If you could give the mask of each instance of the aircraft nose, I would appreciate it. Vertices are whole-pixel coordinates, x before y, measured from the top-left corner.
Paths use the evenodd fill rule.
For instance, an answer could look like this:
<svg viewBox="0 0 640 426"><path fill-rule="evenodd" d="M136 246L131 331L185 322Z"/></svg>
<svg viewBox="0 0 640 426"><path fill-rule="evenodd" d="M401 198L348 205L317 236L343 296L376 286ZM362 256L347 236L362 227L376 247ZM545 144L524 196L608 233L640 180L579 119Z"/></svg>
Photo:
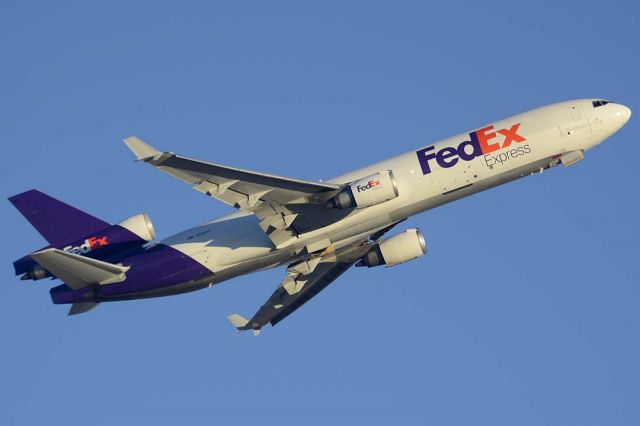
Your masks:
<svg viewBox="0 0 640 426"><path fill-rule="evenodd" d="M621 124L620 123L621 127L625 125L629 120L631 116L631 109L623 105L617 105L618 109L615 113L616 117L620 120Z"/></svg>

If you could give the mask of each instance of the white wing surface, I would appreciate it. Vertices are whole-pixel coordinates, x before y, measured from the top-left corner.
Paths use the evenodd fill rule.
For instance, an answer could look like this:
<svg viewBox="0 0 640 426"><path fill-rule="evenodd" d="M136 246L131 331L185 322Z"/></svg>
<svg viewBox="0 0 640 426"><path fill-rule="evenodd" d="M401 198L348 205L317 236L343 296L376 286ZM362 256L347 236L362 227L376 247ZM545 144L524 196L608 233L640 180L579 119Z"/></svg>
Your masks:
<svg viewBox="0 0 640 426"><path fill-rule="evenodd" d="M255 213L261 221L261 226L278 248L288 245L300 234L312 228L319 227L339 218L333 216L346 214L325 209L324 203L341 189L339 185L301 180L251 171L182 157L170 152L161 152L133 136L123 140L136 156L137 160L146 162L163 171L191 185L196 190L236 208ZM294 224L301 214L306 218Z"/></svg>

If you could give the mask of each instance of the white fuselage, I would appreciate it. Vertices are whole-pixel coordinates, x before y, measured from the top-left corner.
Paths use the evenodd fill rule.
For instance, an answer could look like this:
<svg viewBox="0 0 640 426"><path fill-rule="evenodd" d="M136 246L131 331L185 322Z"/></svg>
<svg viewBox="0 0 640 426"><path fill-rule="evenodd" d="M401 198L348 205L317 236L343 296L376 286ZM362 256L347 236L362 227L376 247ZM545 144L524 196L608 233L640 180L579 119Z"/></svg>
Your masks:
<svg viewBox="0 0 640 426"><path fill-rule="evenodd" d="M416 214L446 203L537 172L557 164L560 158L570 153L580 153L593 148L621 128L629 118L630 112L626 107L613 103L595 107L591 99L557 103L510 117L472 131L460 134L328 180L332 183L345 184L380 171L391 170L397 182L399 197L373 206L354 210L340 220L327 226L299 235L296 244L278 250L258 225L258 220L253 214L239 211L180 233L162 241L196 260L212 271L214 284L236 276L297 261L302 248L311 244L328 241L336 251L350 242ZM472 135L480 139L475 145L471 144ZM481 153L477 151L478 143L483 148Z"/></svg>

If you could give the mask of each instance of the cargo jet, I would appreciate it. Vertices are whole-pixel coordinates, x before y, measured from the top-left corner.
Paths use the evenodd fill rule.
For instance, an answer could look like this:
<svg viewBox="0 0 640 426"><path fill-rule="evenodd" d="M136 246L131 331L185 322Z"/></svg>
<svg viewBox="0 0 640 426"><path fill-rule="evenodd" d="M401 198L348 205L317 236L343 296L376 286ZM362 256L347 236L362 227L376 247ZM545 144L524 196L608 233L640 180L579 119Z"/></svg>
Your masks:
<svg viewBox="0 0 640 426"><path fill-rule="evenodd" d="M569 166L583 159L585 153L618 131L631 118L630 108L598 98L557 103L519 114L321 182L302 180L251 171L192 159L156 149L133 136L123 140L137 159L187 183L198 192L234 207L238 211L157 242L152 223L147 214L140 214L113 225L35 190L24 192L8 199L50 244L14 262L15 271L23 280L58 279L64 283L49 290L54 304L71 304L70 315L86 312L101 303L173 295L201 289L241 275L276 267L286 266L283 279L271 296L249 320L235 313L227 318L239 330L251 330L257 335L266 324L274 326L315 296L351 267L395 266L424 255L427 249L423 234L416 227L397 232L397 226L411 216L513 180L538 173L558 165Z"/></svg>

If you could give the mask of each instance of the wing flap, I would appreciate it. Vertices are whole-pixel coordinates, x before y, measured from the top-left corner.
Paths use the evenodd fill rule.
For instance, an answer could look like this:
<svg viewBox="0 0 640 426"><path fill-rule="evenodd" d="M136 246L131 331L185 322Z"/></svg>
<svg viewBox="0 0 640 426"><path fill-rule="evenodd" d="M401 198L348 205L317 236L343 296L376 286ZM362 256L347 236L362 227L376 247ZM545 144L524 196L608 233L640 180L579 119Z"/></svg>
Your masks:
<svg viewBox="0 0 640 426"><path fill-rule="evenodd" d="M254 197L267 201L275 201L283 204L315 194L322 193L328 193L338 190L340 186L332 184L295 179L211 163L201 161L179 156L170 152L161 152L133 136L125 139L125 143L136 156L137 160L145 161L165 172L192 185L196 189L231 205L240 204L237 197L231 197L230 201L221 196L229 190L245 197Z"/></svg>
<svg viewBox="0 0 640 426"><path fill-rule="evenodd" d="M45 269L73 289L78 289L95 284L99 284L104 285L123 281L126 277L126 272L129 268L67 252L57 249L51 248L31 254L32 258Z"/></svg>
<svg viewBox="0 0 640 426"><path fill-rule="evenodd" d="M274 307L271 313L273 314L270 318L269 322L273 327L280 322L314 297L323 290L351 267L354 263L335 263L333 267L328 269L322 277L310 284L307 281L297 297L292 298L288 303L284 304L279 308Z"/></svg>
<svg viewBox="0 0 640 426"><path fill-rule="evenodd" d="M239 330L254 330L254 334L267 324L274 326L280 322L310 300L334 281L351 267L354 261L341 263L320 263L312 273L304 276L304 281L293 280L288 276L267 301L249 321L235 313L227 318ZM288 289L288 285L291 281L296 286L301 283L293 292Z"/></svg>
<svg viewBox="0 0 640 426"><path fill-rule="evenodd" d="M198 191L238 209L255 213L261 222L261 226L278 249L293 243L299 234L335 221L336 216L347 212L330 212L323 206L327 200L341 189L340 185L295 179L210 163L179 156L170 152L162 152L132 136L124 141L136 156L136 159L147 162L160 170L189 184ZM295 223L301 215L306 218Z"/></svg>
<svg viewBox="0 0 640 426"><path fill-rule="evenodd" d="M344 273L364 255L371 249L371 245L378 241L385 233L402 221L400 221L378 230L369 235L356 237L349 243L336 250L333 245L321 255L309 257L287 267L287 274L281 283L266 302L249 321L238 314L229 315L228 320L239 330L252 330L256 336L263 327L268 324L275 326L321 292Z"/></svg>

